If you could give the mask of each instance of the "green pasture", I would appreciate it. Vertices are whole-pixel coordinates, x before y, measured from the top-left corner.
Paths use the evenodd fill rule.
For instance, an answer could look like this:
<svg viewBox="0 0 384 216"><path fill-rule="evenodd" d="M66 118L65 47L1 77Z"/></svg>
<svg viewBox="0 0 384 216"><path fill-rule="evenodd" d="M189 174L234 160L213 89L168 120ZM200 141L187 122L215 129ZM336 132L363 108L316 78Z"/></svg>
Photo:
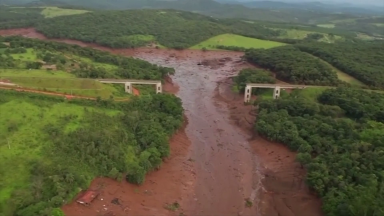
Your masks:
<svg viewBox="0 0 384 216"><path fill-rule="evenodd" d="M30 48L28 48L26 53L15 54L11 54L11 55L14 59L25 60L32 61L36 61L37 59L37 57L34 51L34 49Z"/></svg>
<svg viewBox="0 0 384 216"><path fill-rule="evenodd" d="M248 48L271 48L286 45L283 43L277 42L252 38L231 34L223 34L211 38L196 45L190 48L193 49L201 49L205 47L206 49L213 50L217 50L216 46L222 45L223 46L232 46Z"/></svg>
<svg viewBox="0 0 384 216"><path fill-rule="evenodd" d="M110 64L104 63L95 62L92 60L88 58L83 57L74 55L66 55L70 60L76 63L80 63L82 62L86 63L91 64L96 67L101 67L106 69L107 70L117 69L118 67L118 66Z"/></svg>
<svg viewBox="0 0 384 216"><path fill-rule="evenodd" d="M112 96L117 99L126 98L130 96L124 92L124 85L120 84L103 84L95 80L89 79L83 79L75 78L73 74L67 72L61 71L33 70L19 69L0 69L0 79L7 79L16 84L22 87L54 92L76 95L92 97L100 97L106 99Z"/></svg>
<svg viewBox="0 0 384 216"><path fill-rule="evenodd" d="M318 41L327 42L334 42L334 41L342 39L342 37L337 35L333 35L333 36L323 33L316 32L312 31L299 30L295 29L278 29L282 31L282 33L279 37L279 38L286 39L302 39L306 38L308 34L315 34L313 33L319 34L323 34L321 35L325 36Z"/></svg>
<svg viewBox="0 0 384 216"><path fill-rule="evenodd" d="M350 18L348 19L343 19L330 21L330 22L335 24L340 23L349 23L354 22L358 19L360 18Z"/></svg>
<svg viewBox="0 0 384 216"><path fill-rule="evenodd" d="M15 97L10 100L1 100L0 105L1 114L0 119L0 172L2 177L0 179L0 207L6 205L6 201L10 198L12 192L16 190L25 188L30 186L31 182L29 174L33 161L44 161L44 163L52 163L47 158L43 158L41 153L42 149L50 145L50 140L46 138L43 132L48 124L54 124L61 121L64 116L71 115L77 116L67 123L66 130L71 131L79 126L84 112L84 107L72 104L42 101L38 103L34 100L19 97ZM86 109L113 115L120 112L113 110L109 110L88 107ZM3 97L11 97L7 95Z"/></svg>
<svg viewBox="0 0 384 216"><path fill-rule="evenodd" d="M319 24L316 26L320 27L325 28L334 28L335 26L335 24Z"/></svg>
<svg viewBox="0 0 384 216"><path fill-rule="evenodd" d="M55 7L46 7L42 10L41 14L45 16L45 18L50 18L60 16L65 16L72 15L81 14L89 12L90 11L84 10L70 9L66 9Z"/></svg>

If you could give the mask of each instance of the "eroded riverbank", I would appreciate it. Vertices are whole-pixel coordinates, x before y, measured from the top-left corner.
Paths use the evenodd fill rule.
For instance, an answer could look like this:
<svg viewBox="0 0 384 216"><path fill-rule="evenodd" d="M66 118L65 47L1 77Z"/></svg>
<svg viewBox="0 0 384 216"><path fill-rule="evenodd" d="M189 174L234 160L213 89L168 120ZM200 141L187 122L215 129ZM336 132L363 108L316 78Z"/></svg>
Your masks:
<svg viewBox="0 0 384 216"><path fill-rule="evenodd" d="M286 216L294 215L313 216L321 215L319 211L319 201L308 190L303 181L304 172L294 160L295 154L281 145L268 142L260 138L252 138L249 128L253 124L254 118L249 107L242 105L242 96L230 93L228 85L222 85L231 76L237 74L238 70L246 65L239 60L243 53L236 52L188 50L180 51L144 48L136 49L121 49L115 50L71 40L54 40L61 42L93 47L114 53L137 57L157 64L175 68L176 72L172 79L178 87L177 96L182 99L188 122L183 135L174 135L184 137L171 142L171 156L160 170L148 175L146 183L140 187L131 185L127 183L119 183L104 179L96 179L91 186L99 185L98 180L111 186L104 188L109 198L95 202L96 209L91 211L86 207L80 206L74 203L63 208L68 215L83 213L90 215L98 215L97 210L108 208L119 216L124 212L129 214L152 215L178 215L182 213L186 215L245 215ZM34 38L45 39L45 37L31 29L22 29L18 30L0 30L0 35L21 35ZM178 201L181 205L177 212L166 211L164 204ZM111 205L110 198L118 196L124 201L124 208ZM247 208L245 204L245 199L250 199L254 205ZM170 92L175 92L172 88L168 86ZM260 184L262 180L264 187ZM114 206L106 207L102 205Z"/></svg>

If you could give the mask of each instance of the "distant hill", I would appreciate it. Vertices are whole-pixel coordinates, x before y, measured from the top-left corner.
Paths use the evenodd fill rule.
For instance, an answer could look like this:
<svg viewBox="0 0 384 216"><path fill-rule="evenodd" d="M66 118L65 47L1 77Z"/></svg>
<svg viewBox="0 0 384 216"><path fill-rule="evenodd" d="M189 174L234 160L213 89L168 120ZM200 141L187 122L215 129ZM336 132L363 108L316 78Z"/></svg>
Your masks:
<svg viewBox="0 0 384 216"><path fill-rule="evenodd" d="M257 20L277 22L307 23L312 24L330 22L328 21L352 18L357 18L353 15L343 14L334 14L322 12L290 8L277 9L259 8L251 8L251 6L236 4L219 3L219 2L211 0L176 0L172 1L168 0L97 0L84 0L80 1L76 0L40 0L36 1L28 0L0 0L0 4L17 4L40 5L52 5L56 6L61 2L64 6L73 5L79 7L84 7L103 10L104 9L120 10L125 9L141 9L145 8L160 9L172 9L188 11L200 13L205 15L212 16L219 18L238 18L250 20Z"/></svg>
<svg viewBox="0 0 384 216"><path fill-rule="evenodd" d="M306 10L310 10L318 12L331 13L343 13L347 14L368 15L384 15L384 6L380 8L380 7L367 6L361 7L363 6L356 6L352 4L328 4L320 2L308 2L294 3L278 1L262 1L240 2L234 1L229 4L240 4L252 8L276 9L293 9ZM229 3L229 1L225 1L223 2Z"/></svg>

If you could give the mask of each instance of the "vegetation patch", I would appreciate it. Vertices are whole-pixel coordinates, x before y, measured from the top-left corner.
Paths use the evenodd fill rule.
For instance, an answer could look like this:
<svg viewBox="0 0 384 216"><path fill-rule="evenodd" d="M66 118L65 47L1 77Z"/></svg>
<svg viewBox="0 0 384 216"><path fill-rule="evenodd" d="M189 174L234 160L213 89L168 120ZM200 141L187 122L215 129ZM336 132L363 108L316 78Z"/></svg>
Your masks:
<svg viewBox="0 0 384 216"><path fill-rule="evenodd" d="M382 25L384 22L384 17L382 16L378 16L376 17L365 17L357 19L350 20L338 21L334 22L336 26L334 27L336 28L353 32L367 34L365 35L372 36L384 36L384 26Z"/></svg>
<svg viewBox="0 0 384 216"><path fill-rule="evenodd" d="M281 34L279 37L279 38L286 39L306 39L308 35L314 34L319 35L321 35L322 36L316 39L317 41L322 42L332 43L338 40L340 40L343 38L340 36L329 33L328 34L319 32L308 31L295 29L279 29L281 30Z"/></svg>
<svg viewBox="0 0 384 216"><path fill-rule="evenodd" d="M10 7L6 7L0 6L0 29L22 28L26 27L30 27L34 25L39 21L45 18L44 17L41 13L42 9L43 8L36 8Z"/></svg>
<svg viewBox="0 0 384 216"><path fill-rule="evenodd" d="M0 57L0 75L0 79L7 79L14 83L24 87L63 93L93 97L110 98L125 97L129 96L124 91L124 85L114 85L102 84L95 80L82 78L113 78L162 80L168 74L172 74L175 70L168 68L160 67L141 60L114 55L104 52L77 46L48 42L17 37L0 38L0 40L10 42L10 47L5 48ZM141 93L153 93L153 86L140 86Z"/></svg>
<svg viewBox="0 0 384 216"><path fill-rule="evenodd" d="M335 24L319 24L316 26L320 27L325 28L334 28L335 26Z"/></svg>
<svg viewBox="0 0 384 216"><path fill-rule="evenodd" d="M231 34L223 34L211 38L196 45L190 48L195 49L200 49L204 48L212 50L215 50L219 48L217 47L223 46L249 48L271 48L286 45L283 43L273 41L263 40L252 38Z"/></svg>
<svg viewBox="0 0 384 216"><path fill-rule="evenodd" d="M156 94L149 96L135 97L129 102L114 102L110 100L100 100L94 101L74 99L67 102L61 98L4 90L0 90L0 107L1 111L0 120L0 172L3 176L0 180L0 211L6 215L38 215L47 216L58 210L57 208L72 200L77 193L81 190L87 189L92 179L98 176L106 176L118 179L124 176L128 182L139 184L143 183L147 172L159 167L163 158L169 155L169 148L168 139L182 124L182 109L180 99L172 95L162 94Z"/></svg>
<svg viewBox="0 0 384 216"><path fill-rule="evenodd" d="M340 84L335 71L330 66L325 64L319 60L310 55L290 46L280 47L269 49L250 49L245 54L245 58L250 62L258 65L275 73L277 79L285 81L294 84L324 85L334 86Z"/></svg>
<svg viewBox="0 0 384 216"><path fill-rule="evenodd" d="M383 181L382 175L384 167L381 161L383 161L384 139L383 133L384 129L384 115L383 111L384 95L356 89L345 88L329 89L315 93L319 96L314 100L301 96L300 92L314 89L309 89L294 91L289 95L277 100L264 100L256 102L259 106L258 115L255 124L255 130L261 135L273 141L284 143L294 151L298 151L297 159L307 170L307 181L310 187L314 189L323 200L323 209L326 215L380 215L383 211L384 202L382 198L384 192L382 187Z"/></svg>
<svg viewBox="0 0 384 216"><path fill-rule="evenodd" d="M370 87L380 88L380 89L384 88L384 74L382 68L384 68L384 61L380 60L384 58L384 49L381 48L384 46L384 41L354 41L354 43L348 42L342 42L333 44L309 43L296 45L296 47L305 52L307 52L324 60L338 69L353 77L354 77Z"/></svg>
<svg viewBox="0 0 384 216"><path fill-rule="evenodd" d="M248 83L261 83L272 84L276 83L276 81L272 74L268 71L263 70L259 69L248 68L240 71L238 75L233 78L234 83L235 87L236 90L242 93L245 91L246 85ZM251 93L259 95L268 90L269 89L265 89L253 88Z"/></svg>
<svg viewBox="0 0 384 216"><path fill-rule="evenodd" d="M172 211L175 211L179 209L180 208L180 204L177 202L173 202L175 203L165 205L165 209Z"/></svg>
<svg viewBox="0 0 384 216"><path fill-rule="evenodd" d="M46 7L41 11L42 15L46 18L50 18L54 17L63 16L73 15L80 14L88 13L90 11L85 10L69 9L60 8L56 7Z"/></svg>
<svg viewBox="0 0 384 216"><path fill-rule="evenodd" d="M344 82L351 84L352 86L361 87L366 87L366 85L360 81L346 73L345 73L338 69L333 66L327 62L315 56L313 57L315 57L319 59L319 60L325 64L330 66L337 74L338 79Z"/></svg>
<svg viewBox="0 0 384 216"><path fill-rule="evenodd" d="M194 13L170 10L129 10L125 11L100 11L73 16L64 16L43 20L37 25L36 29L49 37L56 38L67 38L80 40L86 42L95 42L99 44L115 48L122 48L143 46L143 43L156 39L157 43L170 48L188 48L215 36L227 33L231 33L258 38L265 38L274 36L278 36L278 32L256 24L242 22L241 20L220 20ZM95 30L94 26L99 26Z"/></svg>

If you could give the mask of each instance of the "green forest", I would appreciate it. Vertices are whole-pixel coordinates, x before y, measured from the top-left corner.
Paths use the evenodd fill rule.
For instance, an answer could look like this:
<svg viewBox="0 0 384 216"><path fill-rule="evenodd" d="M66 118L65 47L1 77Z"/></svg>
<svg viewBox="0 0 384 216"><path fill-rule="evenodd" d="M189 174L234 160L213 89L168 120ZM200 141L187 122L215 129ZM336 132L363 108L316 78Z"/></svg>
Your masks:
<svg viewBox="0 0 384 216"><path fill-rule="evenodd" d="M33 26L40 20L44 19L43 15L41 14L42 8L12 8L4 7L0 6L0 29L20 28L25 27L29 27Z"/></svg>
<svg viewBox="0 0 384 216"><path fill-rule="evenodd" d="M283 46L285 47L280 47L268 49L251 49L246 51L244 56L247 61L269 70L276 74L276 78L293 84L321 85L334 86L340 84L341 81L338 80L336 72L329 66L323 63L319 60L308 54L303 52L296 48L291 46Z"/></svg>
<svg viewBox="0 0 384 216"><path fill-rule="evenodd" d="M298 151L297 160L307 169L307 183L322 198L324 213L328 216L380 216L384 214L384 153L384 121L383 114L384 95L356 89L347 88L327 89L314 101L301 95L300 91L295 91L286 97L276 100L267 100L257 101L258 109L258 115L254 128L259 135L273 141L284 143L293 151Z"/></svg>
<svg viewBox="0 0 384 216"><path fill-rule="evenodd" d="M244 92L246 87L247 82L248 83L264 83L275 84L276 80L271 72L260 69L247 68L242 70L241 70L238 75L233 78L233 80L237 90L240 92ZM267 89L252 88L252 93L255 94L259 94Z"/></svg>
<svg viewBox="0 0 384 216"><path fill-rule="evenodd" d="M42 59L48 62L60 65L64 65L67 61L63 53L71 54L88 58L96 62L110 64L118 67L115 69L109 69L108 71L102 67L97 67L83 62L79 67L80 68L71 72L80 78L119 78L134 79L157 80L161 80L166 76L174 73L174 69L155 65L143 60L120 56L111 54L107 52L97 50L90 48L84 48L77 45L70 45L62 43L51 42L14 36L15 37L0 37L0 41L9 42L10 44L9 52L17 52L16 49L20 52L25 52L25 48L33 48L44 52ZM13 58L9 55L0 55L0 67L5 68L16 68L37 69L42 66L40 63L33 60L27 60L27 64L18 64L18 60Z"/></svg>
<svg viewBox="0 0 384 216"><path fill-rule="evenodd" d="M362 41L356 40L352 42L340 42L332 44L320 43L308 43L294 45L302 51L307 52L324 60L340 70L352 76L366 84L372 87L380 88L380 89L384 88L384 70L383 72L384 64L384 41L376 40L378 41Z"/></svg>
<svg viewBox="0 0 384 216"><path fill-rule="evenodd" d="M227 4L212 0L188 0L168 1L146 0L111 0L107 1L103 0L85 0L81 1L73 0L43 0L39 1L31 0L1 0L7 4L24 4L27 6L58 6L66 8L78 8L90 8L100 10L115 10L138 9L172 9L195 12L219 18L237 18L253 20L260 20L278 22L301 23L326 22L337 19L342 19L355 18L358 16L347 14L342 14L332 12L328 13L320 11L313 11L293 9L280 9L278 10L262 8L251 8L237 4Z"/></svg>
<svg viewBox="0 0 384 216"><path fill-rule="evenodd" d="M3 176L0 180L0 185L8 185L0 189L0 211L6 215L25 216L32 215L51 216L65 203L71 201L80 190L87 189L91 180L98 176L106 176L119 180L125 179L132 183L139 184L143 183L147 172L159 168L163 158L168 156L170 152L168 140L173 133L183 124L183 111L180 98L167 94L157 94L132 98L129 102L114 102L110 100L99 100L95 101L74 99L66 102L63 98L4 90L0 90L0 107L2 111L1 119L0 142L0 172ZM25 109L17 109L21 105Z"/></svg>
<svg viewBox="0 0 384 216"><path fill-rule="evenodd" d="M188 48L214 36L226 33L230 33L259 38L272 37L280 35L278 31L269 29L256 24L244 22L240 20L219 20L194 13L169 10L129 10L125 11L102 11L78 15L57 17L41 21L35 28L48 37L53 38L67 38L96 43L115 48L130 48L143 46L152 43L156 43L171 48Z"/></svg>

